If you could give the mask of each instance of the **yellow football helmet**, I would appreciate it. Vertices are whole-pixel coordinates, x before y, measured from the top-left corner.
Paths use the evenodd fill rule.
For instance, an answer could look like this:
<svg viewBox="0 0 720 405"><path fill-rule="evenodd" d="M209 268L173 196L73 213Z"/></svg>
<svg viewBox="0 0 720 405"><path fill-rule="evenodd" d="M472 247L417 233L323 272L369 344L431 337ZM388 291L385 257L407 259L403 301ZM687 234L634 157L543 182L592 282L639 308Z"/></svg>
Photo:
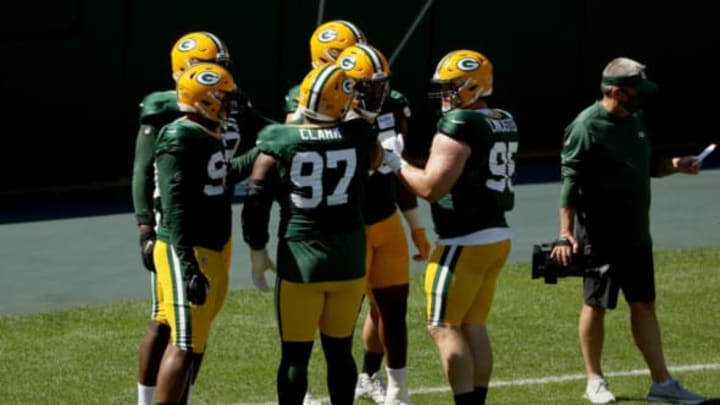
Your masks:
<svg viewBox="0 0 720 405"><path fill-rule="evenodd" d="M326 64L310 71L305 77L300 86L300 92L298 98L298 110L307 117L317 121L326 122L333 122L341 120L347 111L355 95L354 80L346 75L345 71L333 64Z"/></svg>
<svg viewBox="0 0 720 405"><path fill-rule="evenodd" d="M389 82L390 74L390 67L384 55L377 48L364 44L357 44L345 49L338 57L336 64L345 71L347 75L356 81L357 105L353 107L367 117L374 118L379 113L390 90Z"/></svg>
<svg viewBox="0 0 720 405"><path fill-rule="evenodd" d="M176 86L178 105L181 111L199 113L208 119L217 122L226 120L231 100L231 95L237 88L232 75L224 68L214 63L198 63L186 69L177 80Z"/></svg>
<svg viewBox="0 0 720 405"><path fill-rule="evenodd" d="M348 21L340 20L334 20L322 24L316 28L311 37L310 42L311 61L314 68L330 63L334 63L341 52L348 47L360 43L367 43L366 38L363 32L356 26Z"/></svg>
<svg viewBox="0 0 720 405"><path fill-rule="evenodd" d="M493 88L493 71L491 62L485 56L478 52L470 50L457 50L449 53L441 59L436 68L432 81L442 85L441 93L443 101L443 113L455 108L463 108L468 106L479 98L491 95Z"/></svg>
<svg viewBox="0 0 720 405"><path fill-rule="evenodd" d="M186 34L176 41L171 50L171 61L173 78L177 80L184 70L196 63L201 62L209 62L216 63L227 68L230 63L230 58L227 46L216 36L208 32L200 31Z"/></svg>

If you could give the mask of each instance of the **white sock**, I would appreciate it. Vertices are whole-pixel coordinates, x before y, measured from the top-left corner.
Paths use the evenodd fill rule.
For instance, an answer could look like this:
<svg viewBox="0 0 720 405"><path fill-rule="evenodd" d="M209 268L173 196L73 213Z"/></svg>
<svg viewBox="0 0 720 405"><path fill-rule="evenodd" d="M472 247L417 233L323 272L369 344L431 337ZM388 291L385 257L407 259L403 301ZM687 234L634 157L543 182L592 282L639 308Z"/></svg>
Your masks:
<svg viewBox="0 0 720 405"><path fill-rule="evenodd" d="M155 391L155 386L145 386L139 383L138 383L137 387L138 391L138 405L153 405L153 399Z"/></svg>
<svg viewBox="0 0 720 405"><path fill-rule="evenodd" d="M387 378L387 394L388 398L398 398L405 399L409 395L407 386L406 382L407 376L407 368L405 367L397 369L386 368Z"/></svg>

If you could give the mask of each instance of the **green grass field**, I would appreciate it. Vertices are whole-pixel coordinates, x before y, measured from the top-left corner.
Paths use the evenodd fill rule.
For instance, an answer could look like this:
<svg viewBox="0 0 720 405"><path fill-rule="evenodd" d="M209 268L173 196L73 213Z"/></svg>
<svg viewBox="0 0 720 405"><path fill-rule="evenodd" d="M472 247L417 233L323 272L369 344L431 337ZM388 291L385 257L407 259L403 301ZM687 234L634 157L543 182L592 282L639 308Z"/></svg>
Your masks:
<svg viewBox="0 0 720 405"><path fill-rule="evenodd" d="M133 301L95 307L85 307L59 312L0 318L0 404L130 404L135 402L137 352L147 321L149 303ZM580 278L561 279L557 285L544 285L541 280L530 280L529 264L508 265L501 275L488 327L494 346L495 364L488 404L583 404L583 369L576 331L577 317L581 302ZM712 399L709 403L720 403L720 256L720 248L691 249L660 251L656 253L658 308L667 360L677 378L693 389ZM273 402L275 397L275 370L278 360L279 345L272 306L272 295L244 289L232 291L214 326L202 371L193 394L193 404L236 404ZM413 274L409 310L409 382L416 404L451 404L453 400L441 371L437 355L423 326L422 274ZM641 356L632 342L627 306L621 301L618 309L607 316L604 367L610 378L611 388L623 404L642 404L649 385ZM323 359L317 343L311 362L311 383L318 396L326 396ZM355 349L359 367L361 356L360 335L356 332Z"/></svg>

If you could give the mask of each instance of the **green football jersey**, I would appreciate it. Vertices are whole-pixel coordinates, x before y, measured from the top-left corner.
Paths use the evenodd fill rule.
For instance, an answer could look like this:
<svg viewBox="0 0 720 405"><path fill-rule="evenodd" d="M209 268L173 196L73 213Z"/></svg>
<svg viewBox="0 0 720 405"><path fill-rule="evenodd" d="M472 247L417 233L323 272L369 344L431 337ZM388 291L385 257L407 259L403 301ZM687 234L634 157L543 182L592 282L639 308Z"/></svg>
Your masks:
<svg viewBox="0 0 720 405"><path fill-rule="evenodd" d="M561 157L561 171L563 178L575 183L579 188L579 199L571 204L563 200L563 205L576 207L581 216L592 245L615 246L619 243L641 246L651 245L649 214L651 199L651 140L641 114L637 113L626 118L614 117L598 101L581 112L566 129Z"/></svg>
<svg viewBox="0 0 720 405"><path fill-rule="evenodd" d="M259 135L257 148L261 152L274 157L280 184L276 196L281 208L278 256L278 274L285 279L298 282L344 280L362 277L365 271L365 229L362 208L371 154L377 139L377 134L365 119L356 119L329 126L291 125L271 125L262 130Z"/></svg>
<svg viewBox="0 0 720 405"><path fill-rule="evenodd" d="M397 199L397 179L391 168L384 164L370 174L366 201L364 209L365 220L367 225L372 225L391 216L396 211ZM408 101L400 92L392 90L385 101L382 108L375 121L374 126L378 132L378 136L381 140L387 137L396 136L402 132L400 124L403 119L410 117L410 110Z"/></svg>
<svg viewBox="0 0 720 405"><path fill-rule="evenodd" d="M231 230L231 193L226 180L227 170L225 156L225 146L222 140L211 136L200 124L181 118L164 127L159 134L155 149L158 185L163 215L157 230L158 238L175 247L183 269L194 260L192 247L199 246L220 251L230 238Z"/></svg>
<svg viewBox="0 0 720 405"><path fill-rule="evenodd" d="M132 178L132 194L134 210L139 225L155 225L155 210L154 191L155 187L154 176L154 149L158 133L164 125L173 121L182 115L177 104L175 90L149 93L141 102L139 118L140 128L136 137L135 150Z"/></svg>
<svg viewBox="0 0 720 405"><path fill-rule="evenodd" d="M515 158L519 141L516 123L510 113L497 109L470 110L464 109L456 109L448 112L438 121L437 128L438 132L470 145L471 153L457 182L447 194L430 205L436 232L441 239L455 237L494 227L508 227L504 213L514 208L514 198L513 183L515 175Z"/></svg>
<svg viewBox="0 0 720 405"><path fill-rule="evenodd" d="M298 104L297 98L298 98L300 90L300 84L297 84L289 89L285 97L284 110L286 114L294 112L297 110Z"/></svg>

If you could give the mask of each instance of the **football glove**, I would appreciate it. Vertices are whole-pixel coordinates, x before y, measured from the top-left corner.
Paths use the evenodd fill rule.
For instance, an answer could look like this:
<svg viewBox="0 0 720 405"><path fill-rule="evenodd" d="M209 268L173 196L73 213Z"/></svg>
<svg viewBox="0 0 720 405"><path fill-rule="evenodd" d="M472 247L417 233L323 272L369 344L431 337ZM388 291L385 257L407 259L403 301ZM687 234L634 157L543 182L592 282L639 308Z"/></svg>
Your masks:
<svg viewBox="0 0 720 405"><path fill-rule="evenodd" d="M203 305L206 300L208 291L210 287L209 282L205 275L198 269L186 271L184 279L185 289L187 300L196 305Z"/></svg>
<svg viewBox="0 0 720 405"><path fill-rule="evenodd" d="M397 136L393 135L383 136L379 137L380 143L384 150L390 151L401 157L404 149L404 140L402 134L398 134Z"/></svg>
<svg viewBox="0 0 720 405"><path fill-rule="evenodd" d="M148 271L155 272L155 268L153 256L153 252L155 244L156 238L156 233L152 231L140 233L141 258L144 266Z"/></svg>
<svg viewBox="0 0 720 405"><path fill-rule="evenodd" d="M399 172L402 167L407 164L402 158L401 156L389 150L383 150L383 163L389 167L394 172Z"/></svg>
<svg viewBox="0 0 720 405"><path fill-rule="evenodd" d="M271 291L266 280L265 273L267 270L275 272L275 266L268 254L267 250L265 248L261 249L250 249L250 253L252 276L252 280L255 287L264 292Z"/></svg>

